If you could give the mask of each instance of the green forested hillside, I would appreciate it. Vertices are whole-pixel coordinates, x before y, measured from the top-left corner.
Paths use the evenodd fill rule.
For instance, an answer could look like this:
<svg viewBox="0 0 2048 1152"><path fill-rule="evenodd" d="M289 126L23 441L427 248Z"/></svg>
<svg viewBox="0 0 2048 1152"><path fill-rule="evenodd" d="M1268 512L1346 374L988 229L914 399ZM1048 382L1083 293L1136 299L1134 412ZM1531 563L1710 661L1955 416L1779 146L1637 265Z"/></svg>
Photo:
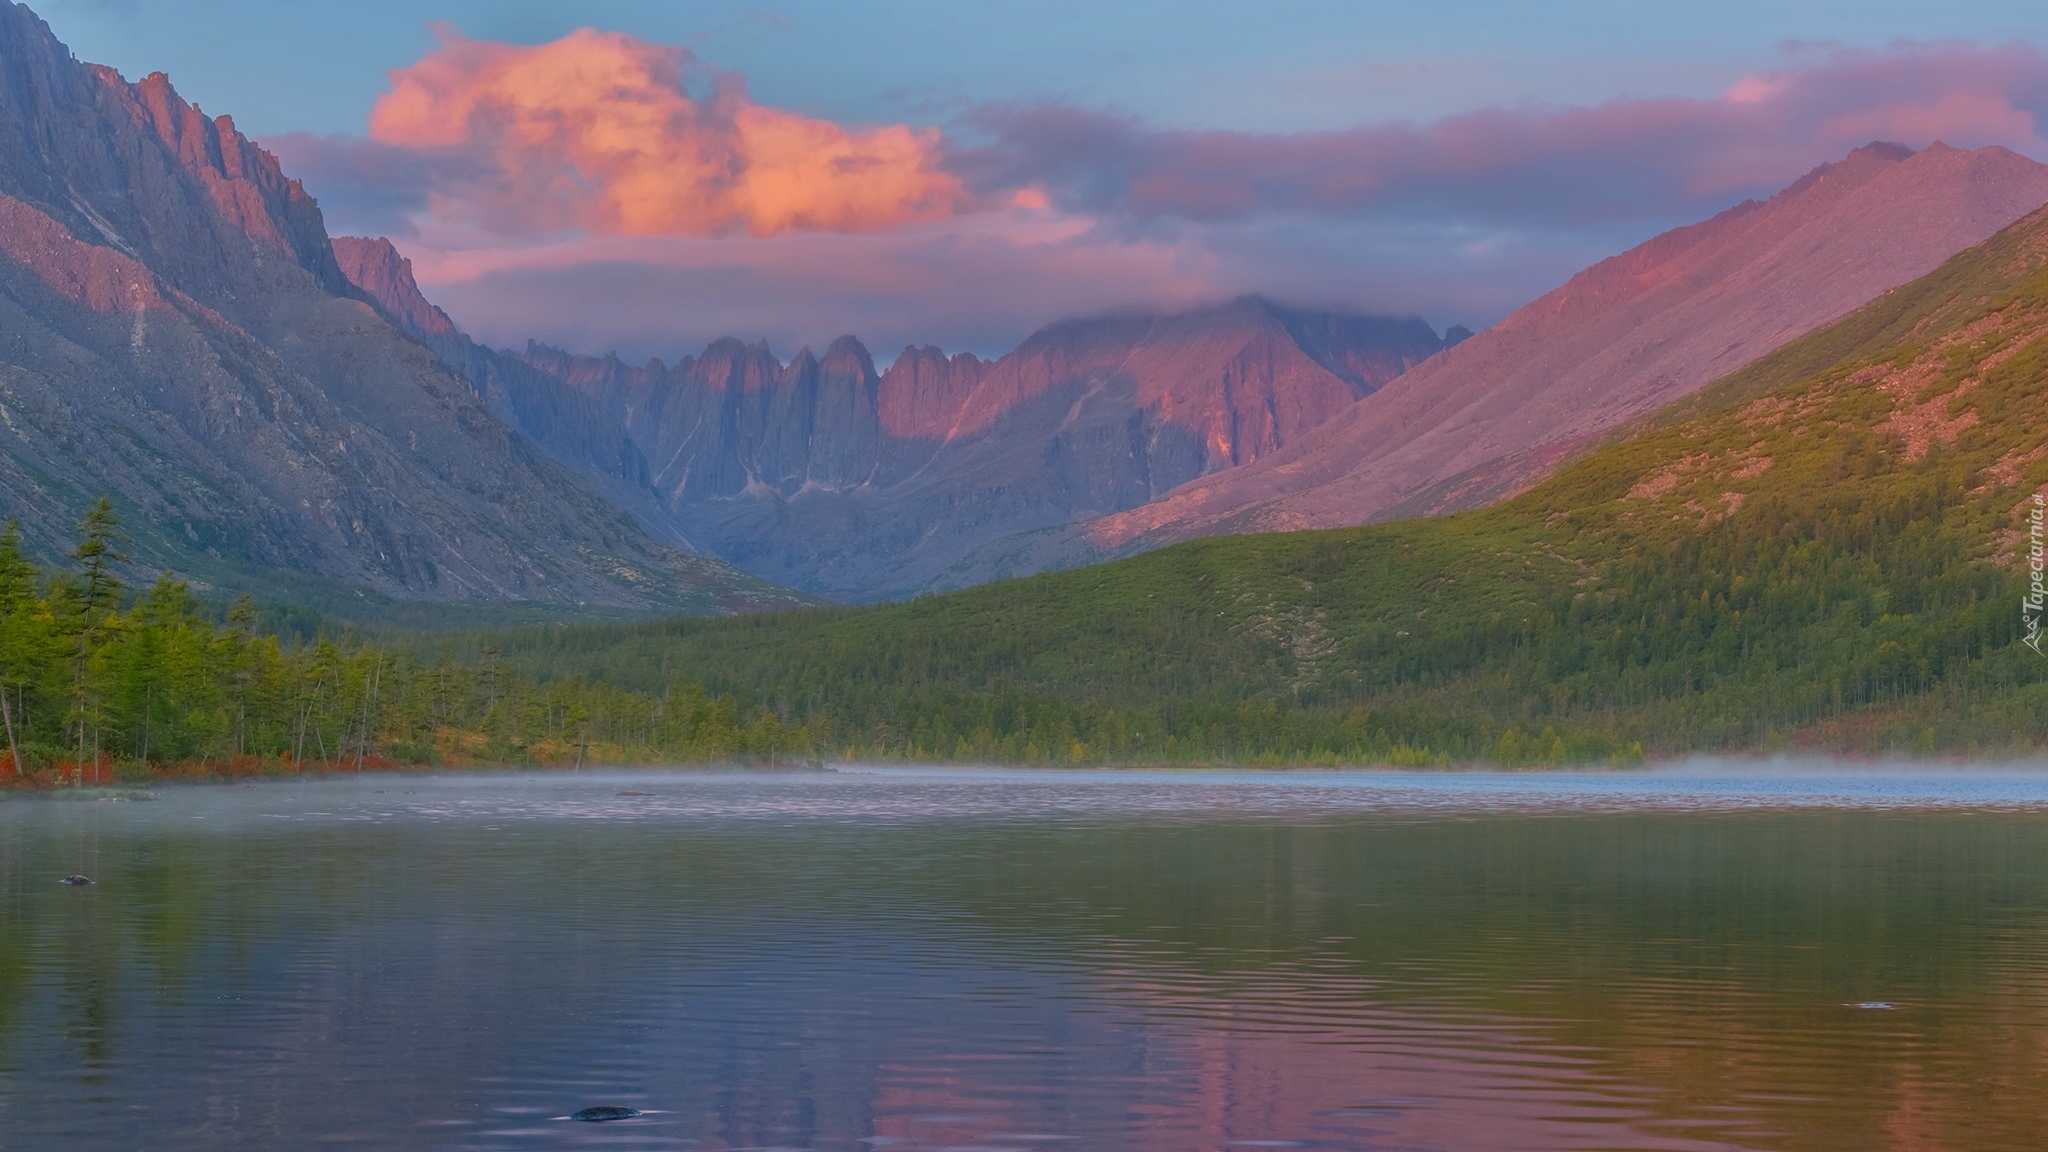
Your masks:
<svg viewBox="0 0 2048 1152"><path fill-rule="evenodd" d="M1340 531L1204 540L1133 559L883 607L633 626L573 627L467 636L459 647L472 658L489 648L535 677L590 678L653 693L692 683L802 724L829 748L945 758L1547 761L1806 744L1849 750L1971 751L2031 747L2048 735L2048 662L2021 644L2026 506L2048 481L2048 212L2039 212L1920 280L1714 386L1502 506L1457 516Z"/></svg>

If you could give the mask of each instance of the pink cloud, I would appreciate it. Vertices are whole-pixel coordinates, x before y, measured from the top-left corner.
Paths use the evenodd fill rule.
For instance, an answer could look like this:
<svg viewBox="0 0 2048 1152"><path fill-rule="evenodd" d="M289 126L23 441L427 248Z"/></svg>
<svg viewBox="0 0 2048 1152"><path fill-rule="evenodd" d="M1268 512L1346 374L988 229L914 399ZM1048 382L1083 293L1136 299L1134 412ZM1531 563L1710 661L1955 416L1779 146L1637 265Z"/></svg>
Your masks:
<svg viewBox="0 0 2048 1152"><path fill-rule="evenodd" d="M446 179L429 190L428 214L526 236L552 236L573 230L594 235L771 235L794 231L873 232L910 221L947 217L968 206L964 185L938 163L939 133L898 124L856 129L753 103L736 77L717 77L701 97L689 93L696 62L687 50L585 28L548 44L523 46L472 40L443 25L437 51L390 74L391 90L377 101L368 124L372 141L400 149L465 157L468 179Z"/></svg>
<svg viewBox="0 0 2048 1152"><path fill-rule="evenodd" d="M2048 56L2028 45L1909 44L1801 57L1787 66L1732 79L1717 97L1629 99L1594 106L1499 108L1427 122L1288 134L1162 130L1100 111L1055 105L981 107L948 127L847 126L753 103L737 76L714 76L686 51L589 29L532 48L471 40L444 28L439 48L393 77L364 138L292 136L267 141L320 198L336 230L397 237L438 299L480 336L515 343L530 334L585 348L674 355L728 331L793 344L856 331L882 349L905 339L996 352L1046 320L1119 305L1166 306L1257 290L1311 304L1426 315L1438 324L1484 324L1545 291L1585 264L1787 182L1871 139L2006 146L2047 158Z"/></svg>
<svg viewBox="0 0 2048 1152"><path fill-rule="evenodd" d="M2029 45L1902 45L1883 51L1841 52L1811 64L1740 78L1718 97L1633 99L1587 107L1492 109L1418 125L1390 124L1299 134L1151 130L1133 120L1072 107L1022 106L983 109L976 119L993 140L955 153L952 164L982 188L1042 183L1058 206L1107 218L1221 220L1259 214L1359 215L1394 212L1519 224L1664 215L1735 194L1766 191L1871 139L1897 139L1919 147L1940 138L1957 145L2002 144L2038 154L2048 152L2040 127L2048 108L2048 57Z"/></svg>

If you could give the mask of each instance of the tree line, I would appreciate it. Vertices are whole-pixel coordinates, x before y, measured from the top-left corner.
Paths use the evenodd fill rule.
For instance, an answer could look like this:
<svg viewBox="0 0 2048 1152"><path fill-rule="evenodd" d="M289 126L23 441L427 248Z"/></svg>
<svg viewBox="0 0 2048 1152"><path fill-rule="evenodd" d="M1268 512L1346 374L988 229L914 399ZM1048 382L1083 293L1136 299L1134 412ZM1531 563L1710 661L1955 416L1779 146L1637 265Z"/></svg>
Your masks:
<svg viewBox="0 0 2048 1152"><path fill-rule="evenodd" d="M41 567L26 554L17 524L0 529L0 733L7 743L0 778L50 783L98 781L163 772L328 771L454 763L560 764L631 761L785 760L815 754L814 728L684 683L658 693L627 691L603 684L516 676L493 654L466 665L368 642L349 630L295 643L255 629L256 608L246 596L221 613L209 611L185 582L167 572L142 590L127 586L124 540L112 503L102 498L84 516L66 563Z"/></svg>
<svg viewBox="0 0 2048 1152"><path fill-rule="evenodd" d="M1501 573L1469 558L1544 551L1508 530L1527 516L1512 508L1409 525L1198 542L1097 569L1043 575L902 604L733 618L364 637L345 629L295 641L257 630L250 602L211 610L169 574L136 593L124 586L120 530L104 501L85 517L67 564L43 570L24 557L17 532L0 532L0 710L9 752L0 776L77 781L143 772L352 771L396 765L761 762L862 758L1001 763L1536 764L1615 762L1708 749L1768 749L1808 741L1831 750L1978 753L2037 748L2048 736L2048 665L2017 645L2017 573L1982 556L1989 515L1958 515L1972 500L1967 474L1931 461L1878 498L1848 491L1801 499L1766 492L1722 522L1586 564ZM1461 573L1421 600L1403 590Z"/></svg>

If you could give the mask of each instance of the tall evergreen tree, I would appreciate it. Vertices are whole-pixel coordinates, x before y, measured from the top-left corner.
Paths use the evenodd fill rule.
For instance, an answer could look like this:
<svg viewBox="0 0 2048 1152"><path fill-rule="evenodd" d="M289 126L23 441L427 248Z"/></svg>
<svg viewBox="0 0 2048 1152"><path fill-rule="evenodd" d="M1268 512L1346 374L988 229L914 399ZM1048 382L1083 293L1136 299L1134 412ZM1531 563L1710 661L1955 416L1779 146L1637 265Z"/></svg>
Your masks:
<svg viewBox="0 0 2048 1152"><path fill-rule="evenodd" d="M76 566L76 625L73 649L72 716L76 729L77 763L86 762L88 733L92 744L92 759L96 765L99 752L99 703L93 680L93 658L103 634L119 625L117 614L124 585L116 570L129 559L119 546L124 539L111 500L103 496L94 502L78 526L79 543L71 555Z"/></svg>
<svg viewBox="0 0 2048 1152"><path fill-rule="evenodd" d="M24 775L21 751L26 719L20 715L21 695L37 678L49 656L51 638L48 617L37 595L36 569L22 551L18 522L10 521L0 531L0 718L4 723L14 775Z"/></svg>

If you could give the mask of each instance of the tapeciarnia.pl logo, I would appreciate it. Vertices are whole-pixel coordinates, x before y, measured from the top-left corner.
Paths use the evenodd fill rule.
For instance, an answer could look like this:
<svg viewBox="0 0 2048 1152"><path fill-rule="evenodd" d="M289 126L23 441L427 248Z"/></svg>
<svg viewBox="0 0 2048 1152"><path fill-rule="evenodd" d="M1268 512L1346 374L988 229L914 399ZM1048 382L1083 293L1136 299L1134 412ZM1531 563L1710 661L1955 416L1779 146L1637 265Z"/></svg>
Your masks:
<svg viewBox="0 0 2048 1152"><path fill-rule="evenodd" d="M2043 654L2041 630L2044 606L2048 604L2048 588L2044 588L2044 569L2048 569L2048 559L2044 559L2044 495L2037 491L2033 496L2029 516L2029 540L2028 563L2030 579L2028 591L2023 600L2022 615L2025 634L2022 642L2039 654Z"/></svg>

